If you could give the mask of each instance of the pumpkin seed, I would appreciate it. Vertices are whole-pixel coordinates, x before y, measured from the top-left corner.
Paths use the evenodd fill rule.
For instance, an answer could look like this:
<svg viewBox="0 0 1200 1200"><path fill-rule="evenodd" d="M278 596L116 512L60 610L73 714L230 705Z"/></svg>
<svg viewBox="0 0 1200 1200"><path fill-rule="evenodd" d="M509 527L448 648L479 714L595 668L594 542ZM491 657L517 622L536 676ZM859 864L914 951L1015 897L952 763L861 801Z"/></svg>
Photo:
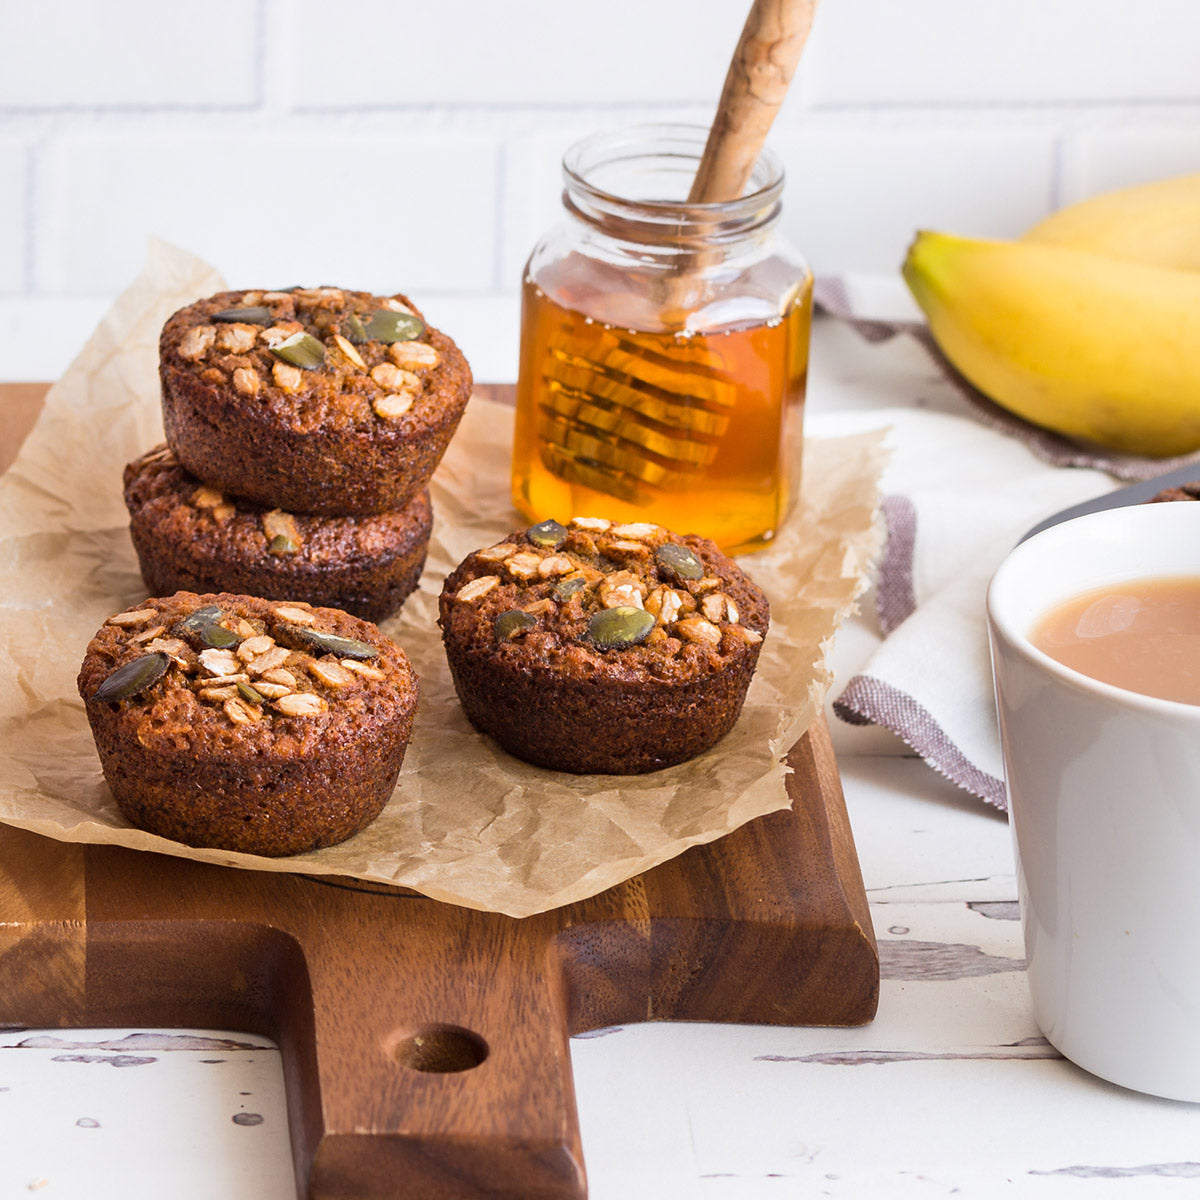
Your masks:
<svg viewBox="0 0 1200 1200"><path fill-rule="evenodd" d="M223 618L224 614L221 608L215 605L206 605L195 610L176 624L175 631L184 636L197 635L207 626L218 622Z"/></svg>
<svg viewBox="0 0 1200 1200"><path fill-rule="evenodd" d="M700 579L703 575L703 565L695 554L688 548L677 543L668 542L658 547L655 552L656 561L661 568L680 579L687 580Z"/></svg>
<svg viewBox="0 0 1200 1200"><path fill-rule="evenodd" d="M246 323L257 324L266 326L272 323L273 318L269 309L264 306L248 306L246 307L225 309L211 315L210 319L215 322L234 323Z"/></svg>
<svg viewBox="0 0 1200 1200"><path fill-rule="evenodd" d="M339 657L360 660L377 658L380 650L366 642L298 625L286 625L285 629L294 639L307 648L334 654Z"/></svg>
<svg viewBox="0 0 1200 1200"><path fill-rule="evenodd" d="M587 580L582 575L562 580L555 586L553 594L556 600L564 602L587 586Z"/></svg>
<svg viewBox="0 0 1200 1200"><path fill-rule="evenodd" d="M208 647L222 649L230 648L240 643L241 639L237 634L221 625L215 622L201 629L198 635L201 642Z"/></svg>
<svg viewBox="0 0 1200 1200"><path fill-rule="evenodd" d="M589 620L588 631L590 639L597 648L605 650L626 648L638 644L647 637L656 624L654 616L645 610L632 606L621 605L600 610Z"/></svg>
<svg viewBox="0 0 1200 1200"><path fill-rule="evenodd" d="M218 605L206 605L194 611L175 625L173 632L189 641L208 647L222 649L231 647L240 643L241 637L221 624L226 615Z"/></svg>
<svg viewBox="0 0 1200 1200"><path fill-rule="evenodd" d="M301 331L293 334L277 345L271 347L271 352L284 361L296 367L306 370L311 370L321 366L325 360L325 349L320 341L306 332Z"/></svg>
<svg viewBox="0 0 1200 1200"><path fill-rule="evenodd" d="M351 312L345 319L342 328L344 335L353 343L360 344L369 340L366 328L358 315Z"/></svg>
<svg viewBox="0 0 1200 1200"><path fill-rule="evenodd" d="M525 631L537 625L537 619L534 615L519 609L505 611L497 617L494 623L494 630L497 640L502 641L510 640Z"/></svg>
<svg viewBox="0 0 1200 1200"><path fill-rule="evenodd" d="M558 549L566 539L568 531L565 526L552 519L547 519L528 528L526 532L526 536L530 543L541 548Z"/></svg>
<svg viewBox="0 0 1200 1200"><path fill-rule="evenodd" d="M93 700L108 701L120 701L138 695L164 675L170 662L169 656L161 652L154 652L141 656L121 666L108 675L93 695Z"/></svg>
<svg viewBox="0 0 1200 1200"><path fill-rule="evenodd" d="M387 343L391 343L416 340L425 332L425 326L422 320L414 314L385 310L377 310L371 314L365 324L367 339Z"/></svg>
<svg viewBox="0 0 1200 1200"><path fill-rule="evenodd" d="M241 697L251 704L261 705L265 703L265 697L248 683L239 681L237 685L237 690Z"/></svg>
<svg viewBox="0 0 1200 1200"><path fill-rule="evenodd" d="M273 555L285 556L294 554L299 551L299 546L294 539L285 534L277 534L271 538L268 547L268 552Z"/></svg>

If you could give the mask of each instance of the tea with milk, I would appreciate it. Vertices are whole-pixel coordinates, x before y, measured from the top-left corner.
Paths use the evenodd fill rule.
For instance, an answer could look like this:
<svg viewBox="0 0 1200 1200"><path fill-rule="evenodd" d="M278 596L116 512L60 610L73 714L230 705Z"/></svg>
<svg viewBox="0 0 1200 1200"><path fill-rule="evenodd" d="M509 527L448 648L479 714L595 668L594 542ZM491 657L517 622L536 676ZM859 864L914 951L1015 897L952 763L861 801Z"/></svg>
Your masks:
<svg viewBox="0 0 1200 1200"><path fill-rule="evenodd" d="M1045 612L1029 636L1033 645L1062 664L1092 678L1130 691L1189 704L1200 704L1200 576L1139 578L1081 593Z"/></svg>

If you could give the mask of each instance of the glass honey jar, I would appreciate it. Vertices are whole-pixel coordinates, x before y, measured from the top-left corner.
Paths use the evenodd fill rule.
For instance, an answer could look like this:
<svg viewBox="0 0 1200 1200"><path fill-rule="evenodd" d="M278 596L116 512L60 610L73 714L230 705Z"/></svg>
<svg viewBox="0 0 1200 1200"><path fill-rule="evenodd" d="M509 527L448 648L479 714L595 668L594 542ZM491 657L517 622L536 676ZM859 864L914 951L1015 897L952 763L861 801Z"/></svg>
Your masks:
<svg viewBox="0 0 1200 1200"><path fill-rule="evenodd" d="M812 277L809 267L777 229L783 188L783 168L769 149L761 152L743 196L725 203L689 203L686 197L704 148L707 130L687 125L651 125L587 138L563 156L565 222L538 242L525 266L512 476L512 502L529 521L589 516L654 523L711 537L727 552L745 552L766 546L777 533L797 488L811 318Z"/></svg>

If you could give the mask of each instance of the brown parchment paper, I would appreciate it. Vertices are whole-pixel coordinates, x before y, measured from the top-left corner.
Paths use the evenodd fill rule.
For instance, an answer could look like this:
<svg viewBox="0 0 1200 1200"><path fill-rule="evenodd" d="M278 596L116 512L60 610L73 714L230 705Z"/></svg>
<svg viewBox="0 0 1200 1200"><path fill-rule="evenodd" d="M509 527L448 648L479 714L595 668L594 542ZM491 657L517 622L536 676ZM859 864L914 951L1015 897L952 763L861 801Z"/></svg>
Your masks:
<svg viewBox="0 0 1200 1200"><path fill-rule="evenodd" d="M454 695L436 624L436 600L445 574L468 553L521 525L507 498L512 414L506 407L475 397L433 483L435 526L421 587L383 628L405 648L421 677L420 710L396 792L374 825L340 846L282 859L187 847L129 827L104 784L75 679L88 640L108 616L146 596L128 534L121 485L123 465L162 439L156 364L158 329L173 310L224 286L212 269L179 249L154 242L144 272L116 302L67 372L50 391L40 420L0 485L0 821L69 842L111 843L243 868L344 876L411 887L432 898L521 917L585 898L786 804L784 756L819 714L830 679L824 653L839 624L855 603L881 539L875 518L883 433L808 442L804 452L802 502L772 548L742 561L772 601L772 625L740 721L716 747L690 762L643 777L573 776L536 769L506 755L468 725Z"/></svg>

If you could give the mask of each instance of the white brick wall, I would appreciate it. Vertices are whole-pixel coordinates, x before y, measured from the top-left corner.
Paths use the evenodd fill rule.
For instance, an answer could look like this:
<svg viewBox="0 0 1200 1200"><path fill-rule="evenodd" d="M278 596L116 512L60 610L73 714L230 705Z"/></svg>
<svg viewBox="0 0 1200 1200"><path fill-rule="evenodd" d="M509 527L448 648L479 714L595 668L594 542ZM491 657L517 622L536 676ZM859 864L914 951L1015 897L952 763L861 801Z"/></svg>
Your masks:
<svg viewBox="0 0 1200 1200"><path fill-rule="evenodd" d="M61 370L90 319L140 268L148 235L163 237L207 257L234 283L275 286L322 281L407 291L461 338L483 377L512 374L515 364L515 301L521 265L537 235L558 217L560 152L578 136L627 123L656 120L708 121L749 0L507 0L442 0L425 6L366 0L345 7L312 0L210 0L204 7L149 0L0 0L0 370L0 377L48 375ZM814 37L772 140L789 170L784 226L819 272L894 273L916 227L939 227L983 235L1010 236L1062 203L1113 186L1200 168L1200 4L1195 0L903 0L821 0Z"/></svg>
<svg viewBox="0 0 1200 1200"><path fill-rule="evenodd" d="M431 133L390 134L373 121L369 130L322 123L241 132L241 126L221 120L222 133L203 128L62 135L48 147L40 162L43 199L33 217L34 289L40 292L101 291L122 280L139 261L148 231L195 251L221 268L232 283L249 286L342 281L348 286L486 293L493 288L498 145L495 139L464 135L450 142ZM109 180L120 190L119 202L111 193Z"/></svg>
<svg viewBox="0 0 1200 1200"><path fill-rule="evenodd" d="M1099 192L1200 170L1200 120L1192 113L1190 118L1171 123L1144 119L1125 127L1088 131L1071 140L1064 150L1060 191L1062 202L1069 202Z"/></svg>
<svg viewBox="0 0 1200 1200"><path fill-rule="evenodd" d="M0 5L0 43L4 48L4 67L0 74L0 105L16 110L147 108L247 108L258 102L260 23L257 7L237 0L208 0L203 7L150 0L40 0L31 4L5 0Z"/></svg>
<svg viewBox="0 0 1200 1200"><path fill-rule="evenodd" d="M815 63L814 99L823 104L860 105L865 103L958 105L991 102L1020 104L1173 101L1200 101L1200 73L1195 68L1200 16L1195 0L1142 0L1122 5L1106 0L835 0L820 12L820 51Z"/></svg>
<svg viewBox="0 0 1200 1200"><path fill-rule="evenodd" d="M896 271L915 229L948 228L999 236L1013 236L1048 212L1054 199L1055 137L1047 130L997 123L983 131L962 124L952 127L870 124L857 120L836 129L806 129L802 123L793 123L773 141L789 166L788 202L784 219L785 227L817 273Z"/></svg>
<svg viewBox="0 0 1200 1200"><path fill-rule="evenodd" d="M364 18L330 20L328 0L297 0L297 27L322 31L318 37L298 39L294 103L308 109L420 106L538 106L703 103L712 94L711 79L720 81L746 12L730 0L691 4L660 0L507 0L504 4L470 0L439 0L431 4L369 3L352 9Z"/></svg>

